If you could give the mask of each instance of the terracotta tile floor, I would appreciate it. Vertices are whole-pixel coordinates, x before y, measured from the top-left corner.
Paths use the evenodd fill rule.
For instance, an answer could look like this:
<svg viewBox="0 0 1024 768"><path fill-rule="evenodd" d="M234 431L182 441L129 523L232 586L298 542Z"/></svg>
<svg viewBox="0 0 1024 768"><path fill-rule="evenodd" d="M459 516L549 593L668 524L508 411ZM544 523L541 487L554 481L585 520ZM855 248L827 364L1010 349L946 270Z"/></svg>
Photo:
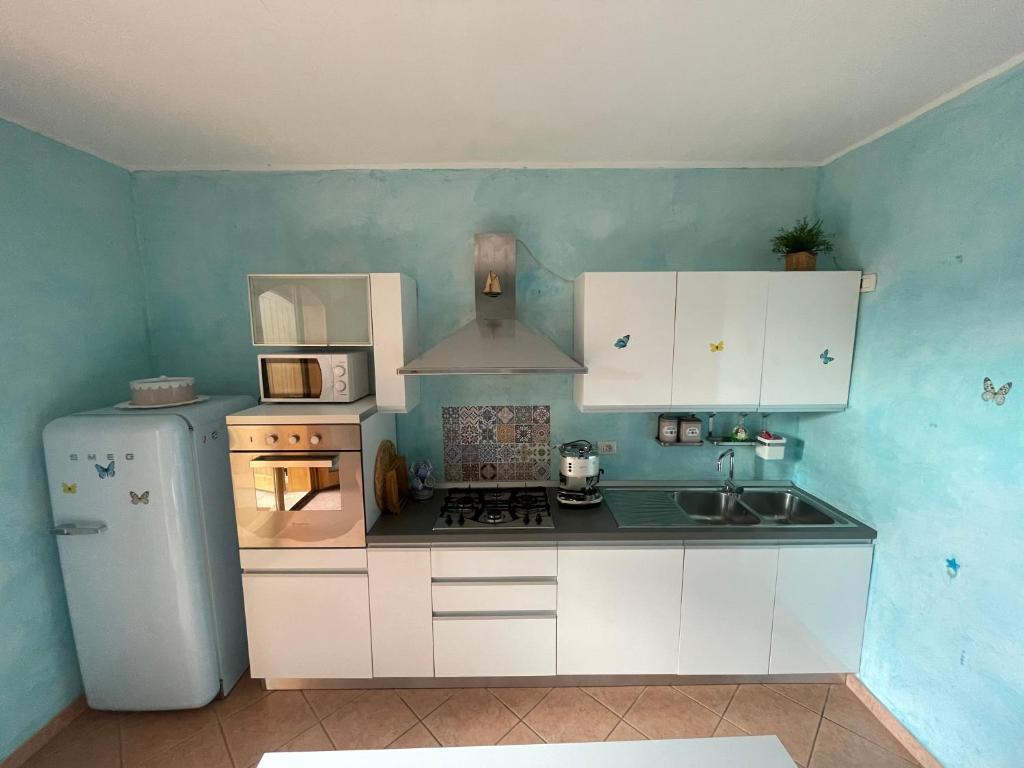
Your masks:
<svg viewBox="0 0 1024 768"><path fill-rule="evenodd" d="M476 745L776 734L799 765L809 768L910 768L918 764L843 685L746 685L629 687L298 691L264 692L256 682L245 677L227 698L198 711L117 714L87 710L26 764L32 768L71 766L83 768L250 768L265 752Z"/></svg>

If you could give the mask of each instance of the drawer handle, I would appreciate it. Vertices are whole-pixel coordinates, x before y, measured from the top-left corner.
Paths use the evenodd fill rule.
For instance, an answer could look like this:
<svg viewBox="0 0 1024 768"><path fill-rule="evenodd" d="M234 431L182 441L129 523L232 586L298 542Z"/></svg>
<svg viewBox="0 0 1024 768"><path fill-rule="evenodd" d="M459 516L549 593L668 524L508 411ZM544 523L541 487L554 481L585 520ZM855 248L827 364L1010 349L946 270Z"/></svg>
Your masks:
<svg viewBox="0 0 1024 768"><path fill-rule="evenodd" d="M454 620L477 620L500 619L519 619L556 618L556 611L469 611L467 612L436 612L432 614L435 619Z"/></svg>

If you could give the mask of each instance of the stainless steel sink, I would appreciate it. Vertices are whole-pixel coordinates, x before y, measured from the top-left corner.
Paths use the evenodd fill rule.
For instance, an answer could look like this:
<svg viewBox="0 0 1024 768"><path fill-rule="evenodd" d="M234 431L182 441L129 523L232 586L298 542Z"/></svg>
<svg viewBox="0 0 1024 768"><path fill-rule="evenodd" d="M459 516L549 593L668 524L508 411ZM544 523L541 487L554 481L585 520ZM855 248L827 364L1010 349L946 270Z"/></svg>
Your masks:
<svg viewBox="0 0 1024 768"><path fill-rule="evenodd" d="M661 488L621 488L604 490L605 501L620 528L696 528L708 526L810 526L833 525L847 527L853 524L841 514L797 489L768 488L754 486L735 494L719 487Z"/></svg>
<svg viewBox="0 0 1024 768"><path fill-rule="evenodd" d="M684 490L675 492L674 498L677 505L687 516L699 521L719 525L757 525L762 521L741 502L739 495L715 490Z"/></svg>
<svg viewBox="0 0 1024 768"><path fill-rule="evenodd" d="M828 525L835 524L833 518L798 496L788 491L747 490L742 496L742 503L761 517L778 524L813 525Z"/></svg>

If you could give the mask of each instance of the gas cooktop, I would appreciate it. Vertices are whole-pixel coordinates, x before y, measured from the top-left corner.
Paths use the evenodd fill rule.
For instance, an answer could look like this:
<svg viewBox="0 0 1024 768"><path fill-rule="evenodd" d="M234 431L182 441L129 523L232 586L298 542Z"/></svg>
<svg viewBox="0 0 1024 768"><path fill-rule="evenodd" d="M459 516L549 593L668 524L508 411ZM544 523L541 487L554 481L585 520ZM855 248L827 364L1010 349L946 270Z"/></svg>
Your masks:
<svg viewBox="0 0 1024 768"><path fill-rule="evenodd" d="M504 531L554 528L546 487L528 487L524 488L453 488L446 491L439 516L433 526L433 531L454 531L483 528Z"/></svg>

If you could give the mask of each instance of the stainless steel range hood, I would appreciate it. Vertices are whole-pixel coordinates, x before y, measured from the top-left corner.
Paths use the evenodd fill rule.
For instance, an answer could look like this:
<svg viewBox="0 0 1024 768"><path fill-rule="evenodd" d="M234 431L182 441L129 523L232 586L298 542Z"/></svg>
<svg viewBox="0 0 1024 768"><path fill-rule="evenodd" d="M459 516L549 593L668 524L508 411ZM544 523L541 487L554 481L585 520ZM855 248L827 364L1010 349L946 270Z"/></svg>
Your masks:
<svg viewBox="0 0 1024 768"><path fill-rule="evenodd" d="M516 275L516 240L513 235L493 234L478 234L475 238L475 272L476 318L400 369L397 373L410 375L493 374L582 374L587 372L587 367L560 351L552 341L530 330L516 319L515 279Z"/></svg>

